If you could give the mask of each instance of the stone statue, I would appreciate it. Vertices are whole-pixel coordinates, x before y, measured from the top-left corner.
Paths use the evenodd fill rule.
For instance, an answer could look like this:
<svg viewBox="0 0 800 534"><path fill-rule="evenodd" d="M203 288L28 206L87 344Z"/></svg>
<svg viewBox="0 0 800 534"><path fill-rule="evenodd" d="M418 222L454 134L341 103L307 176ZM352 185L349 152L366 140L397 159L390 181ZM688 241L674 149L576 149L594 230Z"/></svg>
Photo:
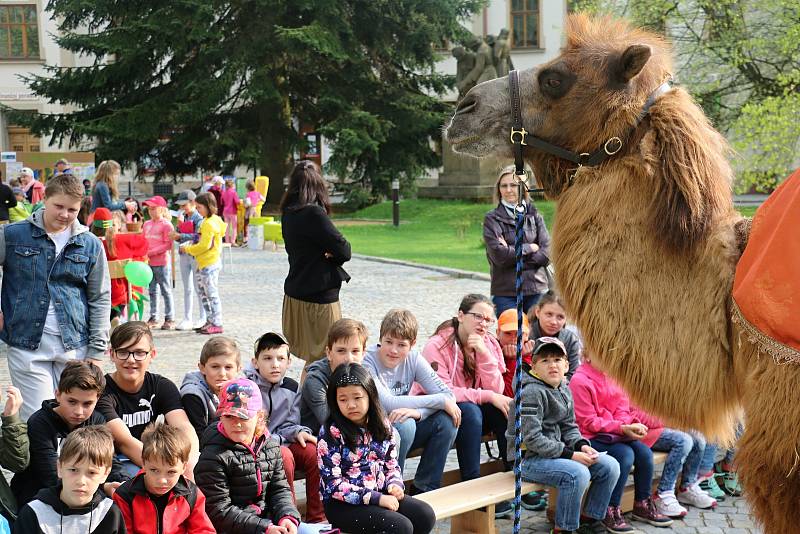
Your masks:
<svg viewBox="0 0 800 534"><path fill-rule="evenodd" d="M465 49L463 46L457 46L452 49L452 55L457 59L456 85L459 91L459 101L474 84L474 82L468 85L463 81L467 78L474 67L475 63L475 53L470 50Z"/></svg>
<svg viewBox="0 0 800 534"><path fill-rule="evenodd" d="M510 56L511 44L509 30L504 28L499 32L498 36L494 39L493 50L493 58L498 77L507 76L510 71L514 69L514 67Z"/></svg>
<svg viewBox="0 0 800 534"><path fill-rule="evenodd" d="M474 52L475 62L473 67L469 72L457 85L460 94L464 94L473 86L480 83L497 78L497 72L494 65L494 60L492 50L483 38L475 36L467 46Z"/></svg>

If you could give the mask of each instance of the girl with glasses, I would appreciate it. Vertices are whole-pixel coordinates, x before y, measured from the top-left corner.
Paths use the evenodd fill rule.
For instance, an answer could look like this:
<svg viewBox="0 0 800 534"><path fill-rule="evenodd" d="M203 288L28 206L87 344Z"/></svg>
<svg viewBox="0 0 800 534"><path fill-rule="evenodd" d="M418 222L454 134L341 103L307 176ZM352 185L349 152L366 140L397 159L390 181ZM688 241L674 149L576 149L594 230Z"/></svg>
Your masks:
<svg viewBox="0 0 800 534"><path fill-rule="evenodd" d="M423 355L437 374L453 393L462 416L455 442L462 481L480 477L480 455L482 436L490 432L497 438L500 457L505 461L506 453L505 432L511 398L503 395L504 383L502 374L506 370L501 347L492 333L495 318L493 305L487 296L477 294L469 294L462 299L456 316L441 324L423 349ZM504 517L512 509L507 502L496 505L496 517ZM419 386L415 385L412 394L420 393Z"/></svg>

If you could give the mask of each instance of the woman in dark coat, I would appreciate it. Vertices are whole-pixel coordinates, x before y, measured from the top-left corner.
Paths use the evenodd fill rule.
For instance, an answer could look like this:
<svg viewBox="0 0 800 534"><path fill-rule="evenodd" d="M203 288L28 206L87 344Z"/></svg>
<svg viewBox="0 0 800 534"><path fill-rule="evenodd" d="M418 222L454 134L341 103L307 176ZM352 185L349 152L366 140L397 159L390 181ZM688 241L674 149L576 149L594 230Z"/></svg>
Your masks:
<svg viewBox="0 0 800 534"><path fill-rule="evenodd" d="M339 295L341 284L351 279L341 266L351 258L351 246L330 220L330 203L326 184L315 164L310 161L300 161L295 166L290 176L288 187L280 204L282 232L289 261L289 272L285 281L282 322L283 332L287 338L294 353L309 364L323 357L328 330L335 321L341 318Z"/></svg>
<svg viewBox="0 0 800 534"><path fill-rule="evenodd" d="M498 201L498 207L487 213L484 220L484 238L491 275L491 295L498 317L504 310L516 307L515 272L516 265L515 246L515 210L519 193L513 165L502 170L496 183L495 193ZM524 206L523 279L522 287L524 313L529 310L549 288L545 269L550 262L550 238L543 219L525 191L523 199Z"/></svg>

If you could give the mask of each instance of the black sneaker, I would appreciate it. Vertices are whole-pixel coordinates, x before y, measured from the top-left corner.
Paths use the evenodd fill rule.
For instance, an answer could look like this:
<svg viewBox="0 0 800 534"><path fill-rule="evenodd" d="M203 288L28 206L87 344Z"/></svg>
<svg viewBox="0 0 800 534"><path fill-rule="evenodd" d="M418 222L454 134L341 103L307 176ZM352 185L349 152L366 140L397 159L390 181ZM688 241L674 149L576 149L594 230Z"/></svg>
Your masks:
<svg viewBox="0 0 800 534"><path fill-rule="evenodd" d="M521 497L521 504L524 509L534 511L541 511L546 509L548 504L546 492L533 491Z"/></svg>
<svg viewBox="0 0 800 534"><path fill-rule="evenodd" d="M495 505L495 519L499 519L508 517L511 513L513 511L513 507L510 501L501 501Z"/></svg>

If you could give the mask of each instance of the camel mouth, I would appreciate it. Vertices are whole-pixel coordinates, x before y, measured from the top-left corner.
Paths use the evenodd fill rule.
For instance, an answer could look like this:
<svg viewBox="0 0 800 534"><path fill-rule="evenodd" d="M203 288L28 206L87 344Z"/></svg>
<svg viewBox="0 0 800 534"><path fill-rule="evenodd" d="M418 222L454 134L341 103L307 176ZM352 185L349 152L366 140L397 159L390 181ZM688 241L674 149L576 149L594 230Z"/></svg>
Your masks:
<svg viewBox="0 0 800 534"><path fill-rule="evenodd" d="M477 135L472 135L463 138L449 141L454 152L458 153L471 155L477 152L480 148L482 144L481 141L481 136Z"/></svg>

